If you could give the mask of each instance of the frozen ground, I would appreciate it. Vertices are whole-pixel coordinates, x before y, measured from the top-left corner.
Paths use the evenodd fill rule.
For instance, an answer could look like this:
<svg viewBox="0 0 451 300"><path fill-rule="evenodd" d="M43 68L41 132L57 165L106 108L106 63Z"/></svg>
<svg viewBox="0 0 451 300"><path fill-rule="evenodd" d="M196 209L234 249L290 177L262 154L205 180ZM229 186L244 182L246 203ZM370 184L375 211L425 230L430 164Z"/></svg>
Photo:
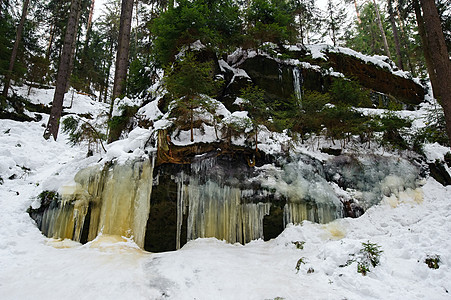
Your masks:
<svg viewBox="0 0 451 300"><path fill-rule="evenodd" d="M46 119L45 115L43 121L24 123L0 119L0 176L3 180L0 190L0 299L435 299L451 299L451 187L446 188L429 178L423 188L423 200L420 204L409 199L399 202L382 203L370 209L359 219L343 219L324 225L305 222L299 226L290 226L277 239L267 242L255 241L245 246L228 244L214 239L200 239L190 242L179 251L154 254L142 251L131 241L119 237L102 236L84 246L74 242L48 239L42 235L25 211L33 204L35 196L45 189L56 188L82 167L98 160L99 156L85 160L86 148L70 147L63 133L57 142L44 140L42 136ZM367 241L378 244L383 251L380 264L365 276L357 273L357 263L342 267ZM430 269L424 262L428 255L440 255L440 269ZM431 157L443 157L443 147L432 145L426 149ZM91 105L86 97L77 96L83 107L97 107L95 103ZM300 257L304 262L297 273L295 268ZM296 241L305 242L303 250L294 245Z"/></svg>

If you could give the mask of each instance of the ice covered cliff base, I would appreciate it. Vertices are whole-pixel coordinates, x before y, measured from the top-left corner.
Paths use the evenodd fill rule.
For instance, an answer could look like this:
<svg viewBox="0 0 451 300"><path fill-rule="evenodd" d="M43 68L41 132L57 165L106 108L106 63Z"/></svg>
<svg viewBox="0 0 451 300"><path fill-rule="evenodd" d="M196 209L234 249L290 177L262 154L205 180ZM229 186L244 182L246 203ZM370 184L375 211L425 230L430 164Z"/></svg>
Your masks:
<svg viewBox="0 0 451 300"><path fill-rule="evenodd" d="M247 243L253 240L275 238L290 223L298 224L305 220L321 223L327 223L335 219L348 216L358 217L365 210L383 200L395 205L400 201L421 201L420 178L420 167L402 158L376 155L364 155L357 157L345 155L319 160L305 154L300 154L277 158L269 157L262 159L252 168L241 154L221 155L213 151L196 157L190 165L170 164L154 166L153 155L115 163L109 162L102 166L96 165L79 171L75 177L75 185L63 188L59 199L50 203L41 217L36 218L43 233L49 237L73 239L82 242L92 241L99 233L132 237L139 246L149 251L159 251L158 244L169 244L164 250L177 249L187 242L198 238L213 237L232 243ZM156 228L160 231L165 231L163 235L153 235Z"/></svg>
<svg viewBox="0 0 451 300"><path fill-rule="evenodd" d="M71 186L62 186L61 191L61 198L51 202L41 218L37 220L38 225L46 236L51 237L72 239L79 242L93 241L100 233L105 234L132 237L139 247L144 247L145 228L149 211L149 201L152 188L153 160L147 158L128 161L122 164L115 164L107 163L103 167L96 165L83 169L77 173L74 179L75 184Z"/></svg>

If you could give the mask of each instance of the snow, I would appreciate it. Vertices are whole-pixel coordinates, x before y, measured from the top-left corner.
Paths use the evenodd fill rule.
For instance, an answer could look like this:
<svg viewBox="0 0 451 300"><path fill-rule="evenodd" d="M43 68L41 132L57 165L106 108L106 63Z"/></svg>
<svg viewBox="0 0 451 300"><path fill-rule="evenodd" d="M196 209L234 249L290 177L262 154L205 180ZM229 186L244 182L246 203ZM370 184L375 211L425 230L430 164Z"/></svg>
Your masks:
<svg viewBox="0 0 451 300"><path fill-rule="evenodd" d="M414 299L451 299L451 201L449 197L451 186L444 187L429 177L421 189L423 201L418 201L415 191L407 191L396 199L387 198L382 203L367 210L364 215L356 219L345 218L323 225L306 221L297 226L289 225L280 236L268 242L257 240L245 245L227 243L211 238L191 241L178 251L161 253L150 253L143 251L130 239L115 236L101 235L85 245L66 240L61 241L44 237L26 212L30 205L36 205L35 197L44 189L55 189L71 183L76 172L105 158L100 153L85 159L87 149L83 146L69 146L67 134L60 133L58 141L43 140L42 136L48 116L39 122L18 122L10 120L0 120L0 176L3 181L0 187L0 299L276 299ZM151 130L138 128L128 134L128 139L107 145L107 159L144 154L140 150L150 137ZM356 263L343 266L367 241L378 244L383 251L380 264L364 276L358 273ZM280 151L280 141L288 142L286 134L273 134L261 127L258 147L267 151ZM72 109L82 112L91 107L101 110L106 108L100 104L91 105L89 97L77 95ZM142 112L156 121L153 128L162 128L171 122L156 111L152 113L155 103ZM449 149L433 144L424 147L429 160L441 159ZM225 120L248 122L248 112L236 112L229 114L222 108ZM423 262L430 255L440 255L440 269L431 269ZM33 101L49 103L50 91L36 91ZM296 150L314 154L324 160L328 155L303 148ZM297 249L293 242L305 242L304 249ZM295 268L300 257L305 261L297 272Z"/></svg>

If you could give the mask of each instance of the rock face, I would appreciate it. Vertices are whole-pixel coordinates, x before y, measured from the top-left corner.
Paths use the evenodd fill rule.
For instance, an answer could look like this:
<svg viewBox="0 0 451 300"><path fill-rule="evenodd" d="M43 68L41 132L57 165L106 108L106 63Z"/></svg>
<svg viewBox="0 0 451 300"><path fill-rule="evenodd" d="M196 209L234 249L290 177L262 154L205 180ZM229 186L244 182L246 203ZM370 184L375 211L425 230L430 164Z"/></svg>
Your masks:
<svg viewBox="0 0 451 300"><path fill-rule="evenodd" d="M391 201L404 197L403 192L413 196L418 185L419 167L400 158L369 156L357 158L347 155L339 155L323 162L307 155L297 155L286 157L254 156L250 153L240 152L221 153L218 149L191 156L191 163L179 164L166 162L154 167L151 158L128 161L124 164L115 164L81 170L76 176L77 187L72 192L67 190L61 199L44 209L30 213L36 219L42 218L41 229L48 237L69 238L83 242L93 240L99 233L133 237L140 246L149 251L159 252L178 249L190 240L205 237L215 237L231 243L247 243L256 239L270 239L280 234L288 223L300 223L304 220L321 223L326 223L343 216L354 216L385 198L390 197Z"/></svg>
<svg viewBox="0 0 451 300"><path fill-rule="evenodd" d="M267 152L278 154L268 155L244 142L232 143L231 138L219 140L215 126L203 126L205 136L217 136L213 141L174 145L166 127L157 127L150 138L139 146L141 150L146 149L152 153L120 163L111 162L81 170L75 177L76 186L65 188L59 198L30 213L44 234L56 238L69 238L82 242L92 241L100 234L132 237L139 246L149 251L166 251L178 249L188 241L198 238L213 237L232 243L247 243L253 240L276 238L289 223L298 224L306 220L324 224L341 217L358 217L365 210L384 199L394 206L401 199L421 200L418 180L422 171L420 166L399 157L342 154L331 149L328 158L319 159L306 154L292 153L282 147L282 140L270 140L280 146ZM226 83L219 98L230 111L238 109L233 103L243 87L252 82L264 89L268 100L287 99L293 97L301 98L303 90L327 91L335 76L355 77L368 89L394 97L405 104L418 104L424 95L421 87L412 81L395 75L389 70L367 63L353 56L335 51L323 52L330 59L314 58L312 53L298 48L285 52L286 59L274 58L267 54L251 54L245 52L229 57L227 62L207 53L198 56L203 60L215 60L214 72L222 76ZM157 150L146 145L151 139Z"/></svg>
<svg viewBox="0 0 451 300"><path fill-rule="evenodd" d="M277 58L268 54L254 54L250 55L244 51L240 55L235 55L227 61L234 69L244 71L241 76L232 76L230 70L224 70L226 84L222 99L228 108L235 98L239 96L239 92L249 81L264 89L269 100L288 99L295 96L304 90L312 90L324 93L328 91L333 79L342 76L349 79L357 80L361 85L375 95L383 96L382 106L387 105L391 101L410 107L420 104L424 99L425 92L424 87L405 76L398 76L393 71L390 64L385 63L385 68L369 61L365 61L358 57L345 53L333 48L323 50L323 58L312 58L310 51L301 48L289 51L284 49L279 50L285 59Z"/></svg>

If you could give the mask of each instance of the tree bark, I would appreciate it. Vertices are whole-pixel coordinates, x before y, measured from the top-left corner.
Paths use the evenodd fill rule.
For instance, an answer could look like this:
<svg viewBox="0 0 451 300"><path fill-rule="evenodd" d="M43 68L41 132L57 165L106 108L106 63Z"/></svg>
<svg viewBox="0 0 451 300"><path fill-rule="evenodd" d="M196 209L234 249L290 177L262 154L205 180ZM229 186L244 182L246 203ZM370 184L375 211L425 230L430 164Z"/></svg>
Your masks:
<svg viewBox="0 0 451 300"><path fill-rule="evenodd" d="M357 3L357 0L354 0L354 3L357 16L358 23L360 24L362 23L361 19L360 14Z"/></svg>
<svg viewBox="0 0 451 300"><path fill-rule="evenodd" d="M116 59L116 64L113 90L112 99L112 104L113 106L114 99L123 95L127 74L129 58L130 37L133 7L134 0L122 0L121 14L119 32L118 47Z"/></svg>
<svg viewBox="0 0 451 300"><path fill-rule="evenodd" d="M433 71L437 81L432 85L434 93L438 92L438 100L441 104L444 110L447 134L451 145L451 86L450 82L451 74L451 64L441 24L436 5L434 0L420 0L423 12L424 24L428 46L432 60Z"/></svg>
<svg viewBox="0 0 451 300"><path fill-rule="evenodd" d="M373 2L375 9L377 18L377 22L383 39L384 49L388 57L391 59L391 55L389 49L387 40L384 29L382 23L378 7L375 0L373 0Z"/></svg>
<svg viewBox="0 0 451 300"><path fill-rule="evenodd" d="M78 33L79 22L81 15L81 8L83 1L81 1L79 7L76 18L75 29L76 27L75 33L73 36L72 44L71 49L72 49L69 62L69 70L68 79L66 83L65 92L69 92L68 91L70 87L70 77L73 70L77 47L76 48L77 43Z"/></svg>
<svg viewBox="0 0 451 300"><path fill-rule="evenodd" d="M393 10L392 4L392 0L388 0L388 11L391 25L393 33L395 43L397 60L397 65L399 69L404 70L404 68L402 58L400 40L399 41L398 31L395 20Z"/></svg>
<svg viewBox="0 0 451 300"><path fill-rule="evenodd" d="M22 38L22 33L26 17L29 4L29 0L25 0L23 6L21 18L19 25L16 32L16 37L14 45L12 51L8 71L5 77L5 81L4 88L2 94L5 97L7 97L11 79L17 55L20 42Z"/></svg>
<svg viewBox="0 0 451 300"><path fill-rule="evenodd" d="M423 52L426 63L427 72L428 72L432 87L438 86L437 80L433 65L433 61L431 55L431 49L429 46L429 42L427 36L425 27L425 23L418 0L413 0L413 4L417 21L418 26L418 30L422 43ZM433 88L433 94L436 99L440 98L439 91Z"/></svg>
<svg viewBox="0 0 451 300"><path fill-rule="evenodd" d="M43 135L45 139L49 139L52 134L55 141L58 135L59 123L62 111L63 101L70 70L70 59L72 51L74 36L77 32L77 26L78 22L77 20L78 12L81 8L81 4L82 0L72 0L70 12L62 51L57 76L56 86L50 115L47 127Z"/></svg>

